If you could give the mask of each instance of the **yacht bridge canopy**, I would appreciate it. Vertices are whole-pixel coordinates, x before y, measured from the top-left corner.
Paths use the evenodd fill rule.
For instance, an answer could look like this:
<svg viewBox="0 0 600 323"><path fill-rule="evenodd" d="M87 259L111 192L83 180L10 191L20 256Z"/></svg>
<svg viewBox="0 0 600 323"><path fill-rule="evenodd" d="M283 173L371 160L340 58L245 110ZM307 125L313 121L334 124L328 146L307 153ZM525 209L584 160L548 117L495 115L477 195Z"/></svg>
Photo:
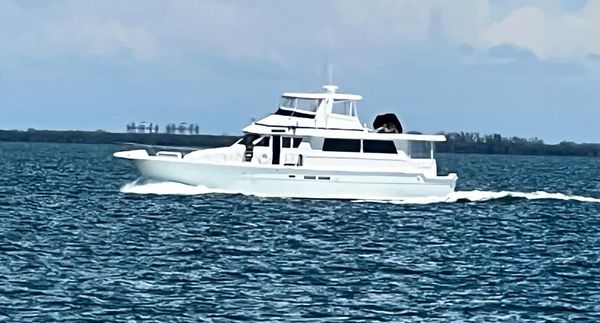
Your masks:
<svg viewBox="0 0 600 323"><path fill-rule="evenodd" d="M311 99L319 99L332 98L335 100L353 100L355 101L362 100L362 96L353 94L335 93L283 93L282 97L302 98Z"/></svg>

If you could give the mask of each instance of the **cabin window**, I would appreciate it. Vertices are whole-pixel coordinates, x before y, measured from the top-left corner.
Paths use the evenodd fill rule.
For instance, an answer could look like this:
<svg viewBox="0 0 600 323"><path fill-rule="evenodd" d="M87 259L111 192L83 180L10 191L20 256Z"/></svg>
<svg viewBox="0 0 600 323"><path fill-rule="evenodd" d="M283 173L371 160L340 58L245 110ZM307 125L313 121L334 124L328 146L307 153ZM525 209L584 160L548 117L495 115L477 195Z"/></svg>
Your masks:
<svg viewBox="0 0 600 323"><path fill-rule="evenodd" d="M282 97L280 105L281 108L294 110L296 109L313 112L316 112L322 100L318 99L297 98L291 97Z"/></svg>
<svg viewBox="0 0 600 323"><path fill-rule="evenodd" d="M334 100L334 102L332 106L332 113L349 116L356 116L356 103L355 101L347 100Z"/></svg>
<svg viewBox="0 0 600 323"><path fill-rule="evenodd" d="M302 142L302 138L282 137L282 148L298 148L301 142Z"/></svg>
<svg viewBox="0 0 600 323"><path fill-rule="evenodd" d="M315 119L315 114L308 113L304 113L294 110L288 110L284 108L280 108L274 113L277 115L290 116L299 117L297 118Z"/></svg>
<svg viewBox="0 0 600 323"><path fill-rule="evenodd" d="M255 146L260 146L267 147L269 146L270 138L271 137L265 136L260 141L255 144Z"/></svg>
<svg viewBox="0 0 600 323"><path fill-rule="evenodd" d="M314 112L317 110L320 104L321 100L315 99L306 99L298 98L297 100L297 104L296 108L299 109Z"/></svg>
<svg viewBox="0 0 600 323"><path fill-rule="evenodd" d="M381 140L363 140L363 152L368 153L381 153L396 154L397 152L396 148L393 141Z"/></svg>
<svg viewBox="0 0 600 323"><path fill-rule="evenodd" d="M257 139L259 138L259 134L247 133L236 143L240 144L245 145L248 143L253 142Z"/></svg>
<svg viewBox="0 0 600 323"><path fill-rule="evenodd" d="M424 159L433 158L432 152L433 150L433 144L432 142L424 141L409 141L409 154L410 158L415 158Z"/></svg>
<svg viewBox="0 0 600 323"><path fill-rule="evenodd" d="M356 139L342 139L324 138L323 151L327 151L350 152L360 152L361 144L360 140Z"/></svg>

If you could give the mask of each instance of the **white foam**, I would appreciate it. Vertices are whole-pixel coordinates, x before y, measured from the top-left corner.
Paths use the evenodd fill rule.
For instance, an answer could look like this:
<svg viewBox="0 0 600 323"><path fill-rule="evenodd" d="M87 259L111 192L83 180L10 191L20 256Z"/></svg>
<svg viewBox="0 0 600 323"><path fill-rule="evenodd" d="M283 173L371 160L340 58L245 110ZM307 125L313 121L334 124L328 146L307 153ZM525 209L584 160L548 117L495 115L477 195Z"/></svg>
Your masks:
<svg viewBox="0 0 600 323"><path fill-rule="evenodd" d="M144 194L167 195L198 195L214 193L226 193L226 192L201 186L193 186L175 182L163 181L157 181L141 180L137 180L126 184L119 190L123 193Z"/></svg>
<svg viewBox="0 0 600 323"><path fill-rule="evenodd" d="M554 200L571 200L585 202L600 203L600 199L591 197L572 195L568 195L561 193L551 193L542 191L530 192L519 192L505 191L497 192L473 191L459 192L461 191L453 193L459 196L464 193L463 199L468 199L471 201L483 201L508 197L523 198L531 200L549 199Z"/></svg>
<svg viewBox="0 0 600 323"><path fill-rule="evenodd" d="M542 199L551 200L569 200L594 203L600 203L600 198L596 198L583 196L569 195L561 193L551 193L542 191L530 192L500 191L488 191L475 190L471 191L456 191L445 197L431 197L413 198L398 200L358 200L354 202L370 202L383 203L406 204L454 203L459 201L476 202L481 202L506 198L519 198L531 200L538 200ZM124 193L166 195L197 195L217 193L226 194L231 194L232 192L208 188L203 186L193 186L175 182L143 180L139 179L121 187L120 191Z"/></svg>
<svg viewBox="0 0 600 323"><path fill-rule="evenodd" d="M475 202L481 202L506 198L519 198L531 200L569 200L594 203L600 203L600 199L591 197L571 195L567 195L562 193L551 193L542 191L528 192L502 191L488 191L474 190L472 191L456 191L444 197L433 197L413 198L398 200L374 200L376 201L370 200L358 201L361 202L378 202L398 204L421 204L444 203L455 203L460 201Z"/></svg>

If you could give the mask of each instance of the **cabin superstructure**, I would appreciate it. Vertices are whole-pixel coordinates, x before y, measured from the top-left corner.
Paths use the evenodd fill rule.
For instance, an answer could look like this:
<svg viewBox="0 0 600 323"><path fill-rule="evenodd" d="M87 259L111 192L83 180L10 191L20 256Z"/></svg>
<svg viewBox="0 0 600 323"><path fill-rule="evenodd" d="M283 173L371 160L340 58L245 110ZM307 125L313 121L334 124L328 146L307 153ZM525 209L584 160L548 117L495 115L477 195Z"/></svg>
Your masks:
<svg viewBox="0 0 600 323"><path fill-rule="evenodd" d="M260 127L285 127L319 129L337 129L362 131L363 127L360 122L357 112L357 102L363 98L359 95L336 93L337 86L333 85L325 85L326 92L322 93L284 93L281 98L280 103L276 112L244 129L245 132L250 132L261 131Z"/></svg>

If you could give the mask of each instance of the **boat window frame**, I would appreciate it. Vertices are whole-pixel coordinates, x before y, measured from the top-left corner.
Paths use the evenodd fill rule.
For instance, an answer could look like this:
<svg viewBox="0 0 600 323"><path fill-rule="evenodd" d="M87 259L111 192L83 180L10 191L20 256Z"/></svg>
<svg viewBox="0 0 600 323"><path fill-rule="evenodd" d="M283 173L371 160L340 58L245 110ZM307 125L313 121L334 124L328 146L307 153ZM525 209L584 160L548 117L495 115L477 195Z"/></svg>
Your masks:
<svg viewBox="0 0 600 323"><path fill-rule="evenodd" d="M407 156L411 159L435 159L435 141L426 141L408 140L407 151ZM424 145L427 144L426 148L420 150L415 154L415 150L416 145Z"/></svg>
<svg viewBox="0 0 600 323"><path fill-rule="evenodd" d="M279 107L285 109L298 111L298 110L311 113L315 113L321 105L324 99L320 98L312 98L289 96L282 96L280 102ZM292 103L286 105L287 102ZM310 104L303 104L308 103Z"/></svg>
<svg viewBox="0 0 600 323"><path fill-rule="evenodd" d="M323 103L324 99L320 98L310 98L287 96L282 96L279 105L278 110L274 113L278 115L291 116L303 118L314 119L319 108ZM304 105L298 103L305 101L312 101L315 103L308 105Z"/></svg>
<svg viewBox="0 0 600 323"><path fill-rule="evenodd" d="M331 113L336 115L339 116L343 116L353 118L357 117L357 100L345 99L334 99L331 106ZM344 113L340 113L334 109L339 107L341 107L345 110ZM339 105L342 104L344 105Z"/></svg>
<svg viewBox="0 0 600 323"><path fill-rule="evenodd" d="M270 147L271 137L270 135L264 135L253 133L245 133L239 140L234 143L236 144L245 145L246 138L255 138L253 139L252 140L252 146L255 147ZM266 143L264 142L266 139Z"/></svg>
<svg viewBox="0 0 600 323"><path fill-rule="evenodd" d="M292 140L292 144L293 148L298 148L303 140L303 138L301 137L293 137Z"/></svg>
<svg viewBox="0 0 600 323"><path fill-rule="evenodd" d="M300 137L282 136L281 141L282 142L281 145L282 148L298 148L303 140L303 139L304 138ZM287 141L287 146L286 144Z"/></svg>
<svg viewBox="0 0 600 323"><path fill-rule="evenodd" d="M398 150L393 140L366 139L362 139L362 152L370 154L370 153L389 154L398 154ZM381 145L387 145L387 147L381 146L377 147L372 144L376 145L380 144ZM383 147L385 149L377 149ZM370 147L367 149L365 148Z"/></svg>
<svg viewBox="0 0 600 323"><path fill-rule="evenodd" d="M251 138L251 142L254 144L255 141L261 137L259 134L253 133L246 133L235 143L237 144L246 145L247 138Z"/></svg>
<svg viewBox="0 0 600 323"><path fill-rule="evenodd" d="M324 138L323 142L322 151L331 152L341 152L360 153L362 150L362 139L336 138ZM344 146L344 145L352 144L349 146Z"/></svg>
<svg viewBox="0 0 600 323"><path fill-rule="evenodd" d="M257 147L270 147L271 141L271 136L267 135L263 135L265 136L261 136L255 141L254 142L254 146Z"/></svg>
<svg viewBox="0 0 600 323"><path fill-rule="evenodd" d="M274 114L278 115L302 118L309 119L314 119L316 118L316 114L315 114L300 112L296 110L289 110L285 108L280 107Z"/></svg>

